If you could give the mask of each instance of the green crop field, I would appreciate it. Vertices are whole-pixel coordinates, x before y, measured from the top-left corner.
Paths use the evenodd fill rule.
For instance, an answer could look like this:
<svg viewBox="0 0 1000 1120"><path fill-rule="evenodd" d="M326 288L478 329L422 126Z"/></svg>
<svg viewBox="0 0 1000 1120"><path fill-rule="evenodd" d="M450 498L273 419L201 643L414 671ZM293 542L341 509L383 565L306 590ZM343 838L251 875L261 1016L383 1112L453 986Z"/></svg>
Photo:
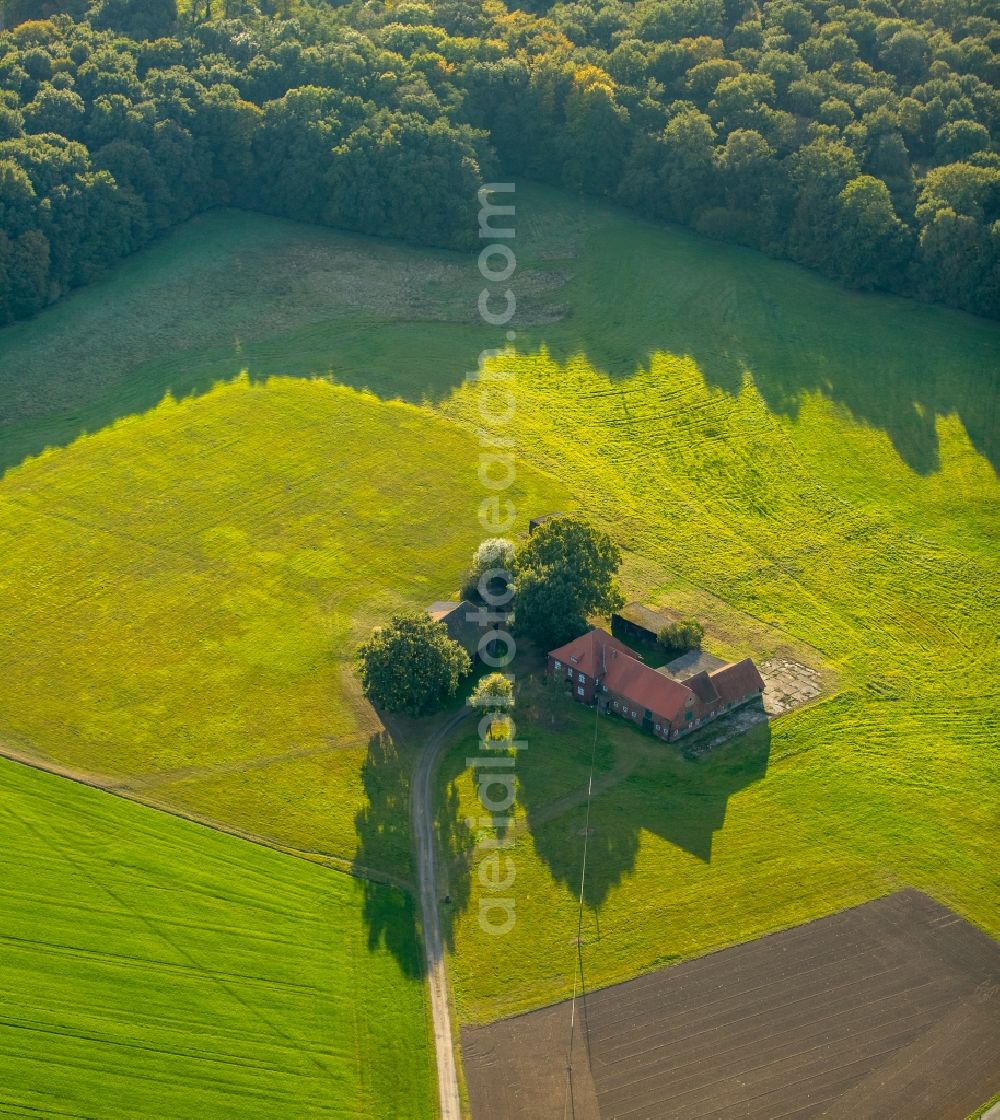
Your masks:
<svg viewBox="0 0 1000 1120"><path fill-rule="evenodd" d="M409 898L399 891L369 884L16 764L0 760L0 935L3 993L0 1003L0 1114L115 1118L166 1116L396 1117L400 1120L434 1116L433 1062ZM377 913L382 935L370 940Z"/></svg>

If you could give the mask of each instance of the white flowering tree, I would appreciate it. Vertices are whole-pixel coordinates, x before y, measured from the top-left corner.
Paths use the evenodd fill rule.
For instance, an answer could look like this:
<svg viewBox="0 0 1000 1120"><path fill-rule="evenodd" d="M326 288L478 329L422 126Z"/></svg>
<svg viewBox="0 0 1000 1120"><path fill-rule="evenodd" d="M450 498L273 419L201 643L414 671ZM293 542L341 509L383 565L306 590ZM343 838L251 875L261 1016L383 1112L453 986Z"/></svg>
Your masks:
<svg viewBox="0 0 1000 1120"><path fill-rule="evenodd" d="M480 584L483 577L487 576L486 586L491 597L499 598L503 596L510 581L516 556L516 548L512 540L501 537L484 539L473 554L472 563L463 590L463 595L468 598L481 597Z"/></svg>
<svg viewBox="0 0 1000 1120"><path fill-rule="evenodd" d="M510 708L514 703L514 694L513 685L510 679L502 673L494 672L483 677L477 684L468 702L473 706L485 711L498 711Z"/></svg>

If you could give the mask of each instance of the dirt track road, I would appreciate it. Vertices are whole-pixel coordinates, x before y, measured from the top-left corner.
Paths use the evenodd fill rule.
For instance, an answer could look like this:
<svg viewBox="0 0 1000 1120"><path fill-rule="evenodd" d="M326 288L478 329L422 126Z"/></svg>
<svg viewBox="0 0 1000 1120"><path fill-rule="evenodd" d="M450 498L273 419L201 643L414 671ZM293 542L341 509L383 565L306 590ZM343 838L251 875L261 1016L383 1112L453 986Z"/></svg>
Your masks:
<svg viewBox="0 0 1000 1120"><path fill-rule="evenodd" d="M416 765L411 791L411 813L417 857L420 907L435 1045L441 1120L461 1120L462 1115L453 1043L436 880L433 781L444 746L452 731L469 715L469 709L463 709L431 736L426 743Z"/></svg>

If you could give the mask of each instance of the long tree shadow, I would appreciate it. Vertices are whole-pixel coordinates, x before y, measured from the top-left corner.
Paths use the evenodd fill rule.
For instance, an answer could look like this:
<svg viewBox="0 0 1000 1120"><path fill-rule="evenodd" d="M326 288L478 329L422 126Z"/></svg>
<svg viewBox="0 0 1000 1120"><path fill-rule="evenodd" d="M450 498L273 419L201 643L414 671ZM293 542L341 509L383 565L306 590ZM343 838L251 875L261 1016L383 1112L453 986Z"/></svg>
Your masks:
<svg viewBox="0 0 1000 1120"><path fill-rule="evenodd" d="M398 865L400 852L408 850L410 843L409 785L404 779L396 748L388 732L382 731L371 735L361 775L367 802L355 817L358 843L354 864L364 886L363 914L368 933L368 946L371 951L385 949L391 952L406 975L418 977L425 973L424 958L418 928L416 899L412 893L393 884L389 876L382 878L379 870Z"/></svg>
<svg viewBox="0 0 1000 1120"><path fill-rule="evenodd" d="M634 870L643 832L653 833L709 864L714 837L724 826L728 799L766 776L771 740L770 722L765 720L702 755L691 749L721 733L718 724L710 725L679 747L646 736L612 716L601 716L597 731L599 752L613 737L615 760L610 767L597 768L587 827L586 792L590 729L578 724L572 733L559 736L576 755L574 766L554 768L566 774L566 790L554 801L551 760L545 754L559 745L542 736L535 759L519 767L520 798L526 809L534 848L554 878L575 895L580 891L584 835L587 842L587 861L583 892L585 905L597 912L612 889ZM595 717L588 711L588 724Z"/></svg>
<svg viewBox="0 0 1000 1120"><path fill-rule="evenodd" d="M562 696L556 684L537 678L523 684L515 714L528 748L517 754L517 800L527 818L513 826L518 841L525 832L554 880L575 897L580 891L584 838L588 848L583 894L585 904L597 916L610 891L635 869L643 832L652 833L709 864L714 837L724 827L729 797L766 777L770 753L772 728L766 719L712 749L701 750L724 732L724 720L712 724L678 744L663 743L613 716L600 716ZM442 925L446 944L454 948L453 924L469 905L477 842L504 841L506 832L482 828L461 811L457 785L466 775L466 758L476 747L470 738L444 757L437 784L436 826L444 863L441 869ZM594 760L593 793L587 825L587 792L592 756Z"/></svg>
<svg viewBox="0 0 1000 1120"><path fill-rule="evenodd" d="M453 780L456 775L454 757L448 754L443 761L436 785L438 797L435 807L435 824L440 852L443 858L439 871L439 880L443 902L441 920L442 940L450 953L455 949L454 925L457 917L468 909L471 896L471 854L478 838L474 822L461 815L458 792Z"/></svg>
<svg viewBox="0 0 1000 1120"><path fill-rule="evenodd" d="M461 384L482 348L503 344L499 332L482 324L475 305L482 284L472 256L431 252L236 211L203 215L33 320L0 329L0 470L157 404L169 393L177 397L199 394L246 369L255 380L280 375L327 376L386 398L440 400ZM864 422L887 432L904 461L923 474L939 466L936 420L959 415L976 450L1000 466L997 420L1000 397L1000 327L988 321L889 296L852 294L799 267L525 183L517 200L518 349L528 353L544 345L558 362L579 354L612 377L629 377L657 352L692 356L710 385L735 393L748 369L772 411L794 416L806 394L821 393Z"/></svg>

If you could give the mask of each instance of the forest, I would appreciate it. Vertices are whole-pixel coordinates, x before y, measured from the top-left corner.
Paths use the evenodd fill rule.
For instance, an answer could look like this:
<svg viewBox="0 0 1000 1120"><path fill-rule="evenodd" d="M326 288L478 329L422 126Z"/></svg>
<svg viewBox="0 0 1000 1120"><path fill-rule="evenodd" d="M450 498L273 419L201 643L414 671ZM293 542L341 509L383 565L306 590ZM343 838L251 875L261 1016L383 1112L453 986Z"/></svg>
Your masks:
<svg viewBox="0 0 1000 1120"><path fill-rule="evenodd" d="M673 222L804 265L854 289L891 291L992 317L1000 316L1000 156L993 143L1000 107L1000 27L987 0L586 0L512 8L500 0L372 0L335 6L312 0L197 0L182 9L162 0L3 0L0 39L0 323L30 316L199 211L228 205L431 246L465 248L478 235L476 189L496 177L524 177L616 202L645 217Z"/></svg>

